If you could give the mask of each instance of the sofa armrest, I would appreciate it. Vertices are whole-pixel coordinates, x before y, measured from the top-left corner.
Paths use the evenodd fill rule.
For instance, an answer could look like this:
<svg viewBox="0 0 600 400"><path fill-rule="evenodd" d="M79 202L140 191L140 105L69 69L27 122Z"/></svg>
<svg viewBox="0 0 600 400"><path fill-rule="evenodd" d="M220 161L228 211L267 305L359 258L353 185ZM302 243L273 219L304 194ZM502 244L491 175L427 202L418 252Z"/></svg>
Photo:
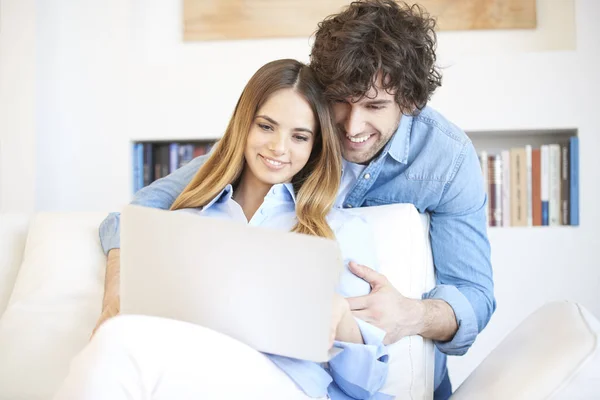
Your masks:
<svg viewBox="0 0 600 400"><path fill-rule="evenodd" d="M21 214L0 214L0 316L3 314L7 306L22 262L29 224L29 219L27 215Z"/></svg>
<svg viewBox="0 0 600 400"><path fill-rule="evenodd" d="M497 346L456 391L452 400L469 399L581 399L596 398L600 392L600 352L598 348L598 340L600 333L600 322L579 304L567 302L554 302L544 306L529 316Z"/></svg>

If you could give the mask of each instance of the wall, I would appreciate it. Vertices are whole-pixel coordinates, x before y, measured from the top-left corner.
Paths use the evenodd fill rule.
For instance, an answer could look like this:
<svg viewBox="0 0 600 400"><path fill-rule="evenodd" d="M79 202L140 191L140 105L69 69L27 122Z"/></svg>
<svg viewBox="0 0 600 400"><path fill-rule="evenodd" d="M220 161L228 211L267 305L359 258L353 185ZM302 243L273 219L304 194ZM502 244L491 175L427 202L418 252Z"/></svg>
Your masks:
<svg viewBox="0 0 600 400"><path fill-rule="evenodd" d="M101 210L118 208L127 198L129 177L127 169L129 152L124 141L130 131L127 117L129 92L129 71L131 15L129 1L110 0L100 3L89 1L54 0L37 2L36 54L37 58L36 106L36 151L38 162L36 172L36 195L35 202L37 210Z"/></svg>
<svg viewBox="0 0 600 400"><path fill-rule="evenodd" d="M311 42L307 38L226 42L182 43L181 38L181 1L108 0L100 4L90 0L50 0L36 2L35 163L31 148L31 94L27 95L18 124L30 136L3 135L3 156L8 151L13 162L19 153L25 155L22 172L0 175L0 184L10 178L10 192L2 191L3 204L16 208L34 197L29 168L35 168L35 209L52 211L117 209L130 200L130 141L137 139L218 137L224 128L243 85L259 66L272 59L290 57L307 61ZM581 302L600 317L600 271L594 250L600 245L600 215L596 205L599 194L600 158L596 154L600 147L595 114L600 86L600 51L594 40L600 36L594 17L600 14L600 3L595 0L577 0L575 10L571 0L538 0L540 22L537 31L467 32L441 32L438 58L444 67L444 84L431 103L465 130L578 128L581 139L581 226L577 228L539 229L490 229L499 310L467 356L450 360L454 384L459 384L503 336L538 306L549 300L565 298ZM13 72L31 93L30 66ZM24 10L21 22L31 21L31 8ZM5 106L13 100L0 93L0 105ZM10 162L2 160L0 171Z"/></svg>
<svg viewBox="0 0 600 400"><path fill-rule="evenodd" d="M35 188L35 37L35 0L3 0L0 5L0 211L23 212L31 212L34 208Z"/></svg>

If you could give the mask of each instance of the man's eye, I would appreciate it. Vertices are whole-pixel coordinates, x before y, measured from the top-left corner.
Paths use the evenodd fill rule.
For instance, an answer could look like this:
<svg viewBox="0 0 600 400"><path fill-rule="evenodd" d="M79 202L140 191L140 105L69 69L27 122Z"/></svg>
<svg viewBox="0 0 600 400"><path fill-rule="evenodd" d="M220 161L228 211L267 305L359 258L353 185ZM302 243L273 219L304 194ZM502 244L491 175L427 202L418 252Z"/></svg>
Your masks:
<svg viewBox="0 0 600 400"><path fill-rule="evenodd" d="M383 108L382 106L371 105L367 107L370 109L375 110L379 110Z"/></svg>
<svg viewBox="0 0 600 400"><path fill-rule="evenodd" d="M347 102L343 99L334 99L334 101L333 99L334 103L339 104L343 104Z"/></svg>

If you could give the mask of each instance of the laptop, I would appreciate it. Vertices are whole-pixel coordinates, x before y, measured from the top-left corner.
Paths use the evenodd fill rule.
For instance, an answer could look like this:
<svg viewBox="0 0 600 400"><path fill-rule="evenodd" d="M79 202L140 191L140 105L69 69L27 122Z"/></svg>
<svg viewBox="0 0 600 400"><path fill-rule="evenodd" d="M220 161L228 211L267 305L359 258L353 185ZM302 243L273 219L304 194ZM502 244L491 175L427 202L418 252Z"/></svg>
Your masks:
<svg viewBox="0 0 600 400"><path fill-rule="evenodd" d="M194 323L225 334L262 352L317 362L325 362L339 352L338 348L328 349L333 297L343 266L342 258L336 241L323 238L246 225L235 221L205 217L186 212L175 212L128 205L121 214L121 298L121 313L156 316Z"/></svg>

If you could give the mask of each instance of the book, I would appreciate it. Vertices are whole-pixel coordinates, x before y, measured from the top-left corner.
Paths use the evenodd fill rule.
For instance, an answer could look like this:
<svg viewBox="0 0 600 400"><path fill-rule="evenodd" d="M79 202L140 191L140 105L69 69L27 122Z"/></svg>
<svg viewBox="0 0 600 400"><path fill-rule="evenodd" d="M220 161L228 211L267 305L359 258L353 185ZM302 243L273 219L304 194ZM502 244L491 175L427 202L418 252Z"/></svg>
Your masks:
<svg viewBox="0 0 600 400"><path fill-rule="evenodd" d="M549 226L549 181L550 177L549 166L549 149L548 145L542 145L540 149L541 167L540 171L541 183L540 195L541 199L542 206L542 226Z"/></svg>
<svg viewBox="0 0 600 400"><path fill-rule="evenodd" d="M542 226L542 212L541 189L541 149L533 149L532 152L531 180L532 184L532 226Z"/></svg>
<svg viewBox="0 0 600 400"><path fill-rule="evenodd" d="M488 158L488 170L489 192L489 207L490 211L489 218L489 226L502 226L502 159L500 155L490 155Z"/></svg>
<svg viewBox="0 0 600 400"><path fill-rule="evenodd" d="M189 162L194 158L193 151L194 153L194 145L188 144L184 145L179 146L179 168L183 167L185 165Z"/></svg>
<svg viewBox="0 0 600 400"><path fill-rule="evenodd" d="M154 180L155 173L154 164L154 147L152 143L144 143L143 146L144 150L143 173L143 178L144 182L143 183L144 187L150 185Z"/></svg>
<svg viewBox="0 0 600 400"><path fill-rule="evenodd" d="M133 192L134 194L139 190L144 187L144 145L141 143L134 143L133 148L132 160L133 162Z"/></svg>
<svg viewBox="0 0 600 400"><path fill-rule="evenodd" d="M170 172L170 145L168 144L161 144L160 147L160 158L161 178L164 177L168 176Z"/></svg>
<svg viewBox="0 0 600 400"><path fill-rule="evenodd" d="M570 198L569 210L570 220L570 225L575 226L579 226L579 138L575 136L571 137L569 142L570 162L569 168Z"/></svg>
<svg viewBox="0 0 600 400"><path fill-rule="evenodd" d="M561 193L561 166L560 145L556 144L551 144L549 147L549 219L549 225L552 226L560 225Z"/></svg>
<svg viewBox="0 0 600 400"><path fill-rule="evenodd" d="M511 226L527 226L527 176L526 153L525 148L514 148L510 149L511 163L510 169L511 173Z"/></svg>
<svg viewBox="0 0 600 400"><path fill-rule="evenodd" d="M177 143L171 143L169 146L169 173L172 173L179 168L179 144Z"/></svg>
<svg viewBox="0 0 600 400"><path fill-rule="evenodd" d="M570 186L569 179L569 144L567 143L561 145L561 198L560 202L561 208L561 225L570 225L569 206L569 196L570 198L569 190Z"/></svg>
<svg viewBox="0 0 600 400"><path fill-rule="evenodd" d="M193 158L195 158L206 154L207 152L207 146L203 145L196 145L198 146L194 146L193 153Z"/></svg>
<svg viewBox="0 0 600 400"><path fill-rule="evenodd" d="M162 145L158 144L154 146L154 176L154 180L157 180L161 178L162 174L162 168L161 164L162 160L161 153L162 155L161 148Z"/></svg>
<svg viewBox="0 0 600 400"><path fill-rule="evenodd" d="M501 151L502 165L502 226L507 227L511 225L510 200L510 152L506 150Z"/></svg>
<svg viewBox="0 0 600 400"><path fill-rule="evenodd" d="M526 172L526 186L527 216L527 226L532 226L532 164L532 149L531 145L526 145L525 148Z"/></svg>

